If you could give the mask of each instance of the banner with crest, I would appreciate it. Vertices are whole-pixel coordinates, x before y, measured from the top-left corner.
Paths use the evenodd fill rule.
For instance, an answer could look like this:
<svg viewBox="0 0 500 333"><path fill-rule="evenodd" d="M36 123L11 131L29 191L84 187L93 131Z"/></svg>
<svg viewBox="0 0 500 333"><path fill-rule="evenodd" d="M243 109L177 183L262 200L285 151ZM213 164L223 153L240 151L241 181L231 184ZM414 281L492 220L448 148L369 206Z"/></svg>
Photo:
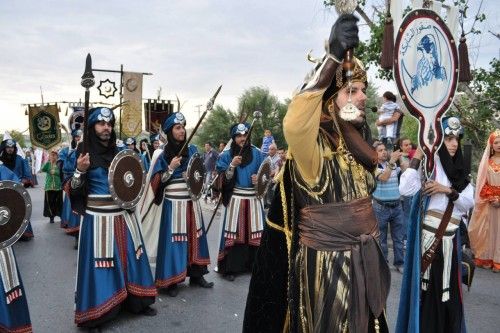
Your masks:
<svg viewBox="0 0 500 333"><path fill-rule="evenodd" d="M30 137L32 145L42 148L47 150L57 145L61 142L61 130L59 124L59 109L56 103L55 105L29 105L29 121Z"/></svg>
<svg viewBox="0 0 500 333"><path fill-rule="evenodd" d="M145 115L146 129L150 134L157 134L162 125L165 120L170 114L174 112L174 104L169 100L148 100L148 102L144 104Z"/></svg>
<svg viewBox="0 0 500 333"><path fill-rule="evenodd" d="M143 73L127 72L123 72L123 100L125 104L122 106L121 123L121 132L126 137L136 137L142 132L142 99L143 77Z"/></svg>

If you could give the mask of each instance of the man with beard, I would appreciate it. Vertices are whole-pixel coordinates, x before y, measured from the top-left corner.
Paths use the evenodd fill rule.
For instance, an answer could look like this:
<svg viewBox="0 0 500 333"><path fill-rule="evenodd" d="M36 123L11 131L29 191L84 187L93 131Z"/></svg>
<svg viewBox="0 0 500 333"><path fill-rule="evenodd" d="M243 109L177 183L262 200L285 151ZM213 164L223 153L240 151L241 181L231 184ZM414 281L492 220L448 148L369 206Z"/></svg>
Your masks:
<svg viewBox="0 0 500 333"><path fill-rule="evenodd" d="M70 198L73 209L83 216L80 232L80 240L78 252L75 317L75 323L82 327L96 327L116 316L122 307L131 312L151 316L157 313L150 305L155 301L156 292L146 252L143 245L140 226L133 213L123 209L116 205L110 195L108 179L108 170L113 159L117 153L116 136L114 129L115 117L109 108L99 107L90 110L88 121L88 153L82 154L82 145L78 146L75 172L70 180Z"/></svg>
<svg viewBox="0 0 500 333"><path fill-rule="evenodd" d="M218 272L229 281L234 281L235 274L250 271L254 260L256 250L260 243L264 220L264 211L262 201L256 198L254 186L257 180L257 172L264 158L260 150L252 145L249 136L249 124L245 123L232 125L231 132L231 148L221 153L216 165L216 169L222 181L222 198L225 208L221 225L218 260Z"/></svg>
<svg viewBox="0 0 500 333"><path fill-rule="evenodd" d="M0 146L0 161L9 169L19 178L21 183L26 187L30 186L32 183L31 171L27 161L17 154L17 145L15 140L11 139L3 140ZM30 221L28 225L20 240L25 241L31 240L34 236L32 227Z"/></svg>
<svg viewBox="0 0 500 333"><path fill-rule="evenodd" d="M184 151L180 152L186 141L185 118L182 113L178 112L170 115L165 121L162 128L167 137L168 141L161 154L152 166L149 192L154 193L153 203L148 201L147 205L161 207L161 209L147 209L155 215L146 215L143 219L143 226L145 230L150 230L152 224L159 224L159 233L145 233L145 242L153 258L156 257L156 276L155 281L158 288L166 289L168 296L175 297L178 293L177 285L185 280L186 276L190 276L190 285L196 285L205 288L213 288L213 282L207 282L203 275L208 274L207 266L210 262L209 252L201 208L197 201L191 200L188 192L185 174L189 160L197 151L196 146L189 144Z"/></svg>
<svg viewBox="0 0 500 333"><path fill-rule="evenodd" d="M419 167L423 157L422 150L417 150L409 166L401 176L399 190L402 195L415 196L409 223L407 247L403 280L402 284L396 332L444 332L457 333L466 331L461 284L461 248L459 227L462 216L467 215L474 204L474 189L469 180L470 169L464 161L460 142L463 135L463 128L457 117L442 117L444 141L435 156L435 165L433 176L422 185Z"/></svg>
<svg viewBox="0 0 500 333"><path fill-rule="evenodd" d="M23 185L28 185L31 181L31 172L28 163L22 157L17 154L17 148L16 141L12 139L8 139L1 142L0 153L0 159L6 167L7 167L17 175L20 179Z"/></svg>
<svg viewBox="0 0 500 333"><path fill-rule="evenodd" d="M361 62L353 58L350 83L342 63L348 49L355 48L359 42L356 16L340 15L331 29L328 52L309 77L299 92L293 97L283 122L285 138L289 146L288 158L280 173L278 187L266 219L266 226L253 270L245 313L243 332L388 332L384 311L390 284L390 272L378 243L378 225L372 209L371 194L376 185L373 172L376 166L376 153L367 141L369 132L364 116L367 76ZM353 120L345 120L343 110L350 100L357 109Z"/></svg>
<svg viewBox="0 0 500 333"><path fill-rule="evenodd" d="M21 332L26 333L32 332L32 328L26 296L26 294L17 265L14 251L12 245L4 248L0 249L0 332L11 333ZM8 180L20 183L20 179L9 169L0 162L0 181Z"/></svg>

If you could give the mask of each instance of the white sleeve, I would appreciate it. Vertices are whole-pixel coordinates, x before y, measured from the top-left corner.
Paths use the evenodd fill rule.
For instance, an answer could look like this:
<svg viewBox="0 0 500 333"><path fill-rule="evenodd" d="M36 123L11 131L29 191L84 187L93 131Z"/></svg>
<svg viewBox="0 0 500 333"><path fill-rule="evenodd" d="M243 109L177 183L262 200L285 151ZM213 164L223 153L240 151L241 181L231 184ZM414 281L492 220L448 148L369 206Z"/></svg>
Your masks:
<svg viewBox="0 0 500 333"><path fill-rule="evenodd" d="M402 174L400 178L399 189L400 195L405 196L413 196L419 191L421 187L420 172L412 168L407 168Z"/></svg>
<svg viewBox="0 0 500 333"><path fill-rule="evenodd" d="M454 200L454 205L461 213L466 214L474 205L474 189L473 187L470 183L463 191L459 193L459 197L455 202Z"/></svg>

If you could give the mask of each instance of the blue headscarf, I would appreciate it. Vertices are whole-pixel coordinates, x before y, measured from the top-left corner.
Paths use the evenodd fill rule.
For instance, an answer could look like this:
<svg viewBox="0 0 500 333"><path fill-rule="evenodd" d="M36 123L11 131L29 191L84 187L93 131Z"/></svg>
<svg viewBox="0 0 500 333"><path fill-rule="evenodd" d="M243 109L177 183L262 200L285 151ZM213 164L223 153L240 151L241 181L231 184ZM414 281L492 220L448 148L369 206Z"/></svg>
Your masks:
<svg viewBox="0 0 500 333"><path fill-rule="evenodd" d="M186 124L186 120L183 114L179 112L175 112L170 115L165 121L162 127L162 129L164 133L168 133L176 124L182 124L184 127Z"/></svg>
<svg viewBox="0 0 500 333"><path fill-rule="evenodd" d="M91 108L89 113L90 113L88 121L88 127L90 128L96 123L100 121L105 121L109 123L110 123L113 127L115 122L115 118L112 110L106 107L99 107L95 108Z"/></svg>
<svg viewBox="0 0 500 333"><path fill-rule="evenodd" d="M243 134L248 133L250 128L250 124L246 122L245 123L241 123L233 125L231 128L231 136L233 140L239 134Z"/></svg>

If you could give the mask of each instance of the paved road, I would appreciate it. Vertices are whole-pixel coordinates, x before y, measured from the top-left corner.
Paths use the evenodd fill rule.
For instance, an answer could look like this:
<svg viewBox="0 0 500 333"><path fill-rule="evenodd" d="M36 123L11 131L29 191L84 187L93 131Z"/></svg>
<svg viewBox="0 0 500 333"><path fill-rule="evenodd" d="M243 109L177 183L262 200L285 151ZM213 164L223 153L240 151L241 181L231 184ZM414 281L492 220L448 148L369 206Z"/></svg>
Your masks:
<svg viewBox="0 0 500 333"><path fill-rule="evenodd" d="M27 295L34 332L85 332L75 326L73 320L76 252L73 248L73 238L65 235L58 222L49 225L48 219L42 217L43 191L40 187L29 190L33 201L32 223L36 239L29 242L19 242L14 245ZM216 262L212 259L212 267L207 279L216 283L212 291L182 284L178 297L173 298L161 293L154 306L158 311L157 317L145 317L122 313L116 320L102 328L102 332L240 332L250 275L238 276L234 282L227 282L212 270ZM500 275L484 270L477 270L473 287L470 292L464 291L468 327L470 332L498 332L500 325ZM387 311L390 327L394 328L402 274L392 271L391 291L387 305ZM214 224L208 238L211 257L216 259L218 222ZM206 205L204 217L207 222L211 214L211 207Z"/></svg>

